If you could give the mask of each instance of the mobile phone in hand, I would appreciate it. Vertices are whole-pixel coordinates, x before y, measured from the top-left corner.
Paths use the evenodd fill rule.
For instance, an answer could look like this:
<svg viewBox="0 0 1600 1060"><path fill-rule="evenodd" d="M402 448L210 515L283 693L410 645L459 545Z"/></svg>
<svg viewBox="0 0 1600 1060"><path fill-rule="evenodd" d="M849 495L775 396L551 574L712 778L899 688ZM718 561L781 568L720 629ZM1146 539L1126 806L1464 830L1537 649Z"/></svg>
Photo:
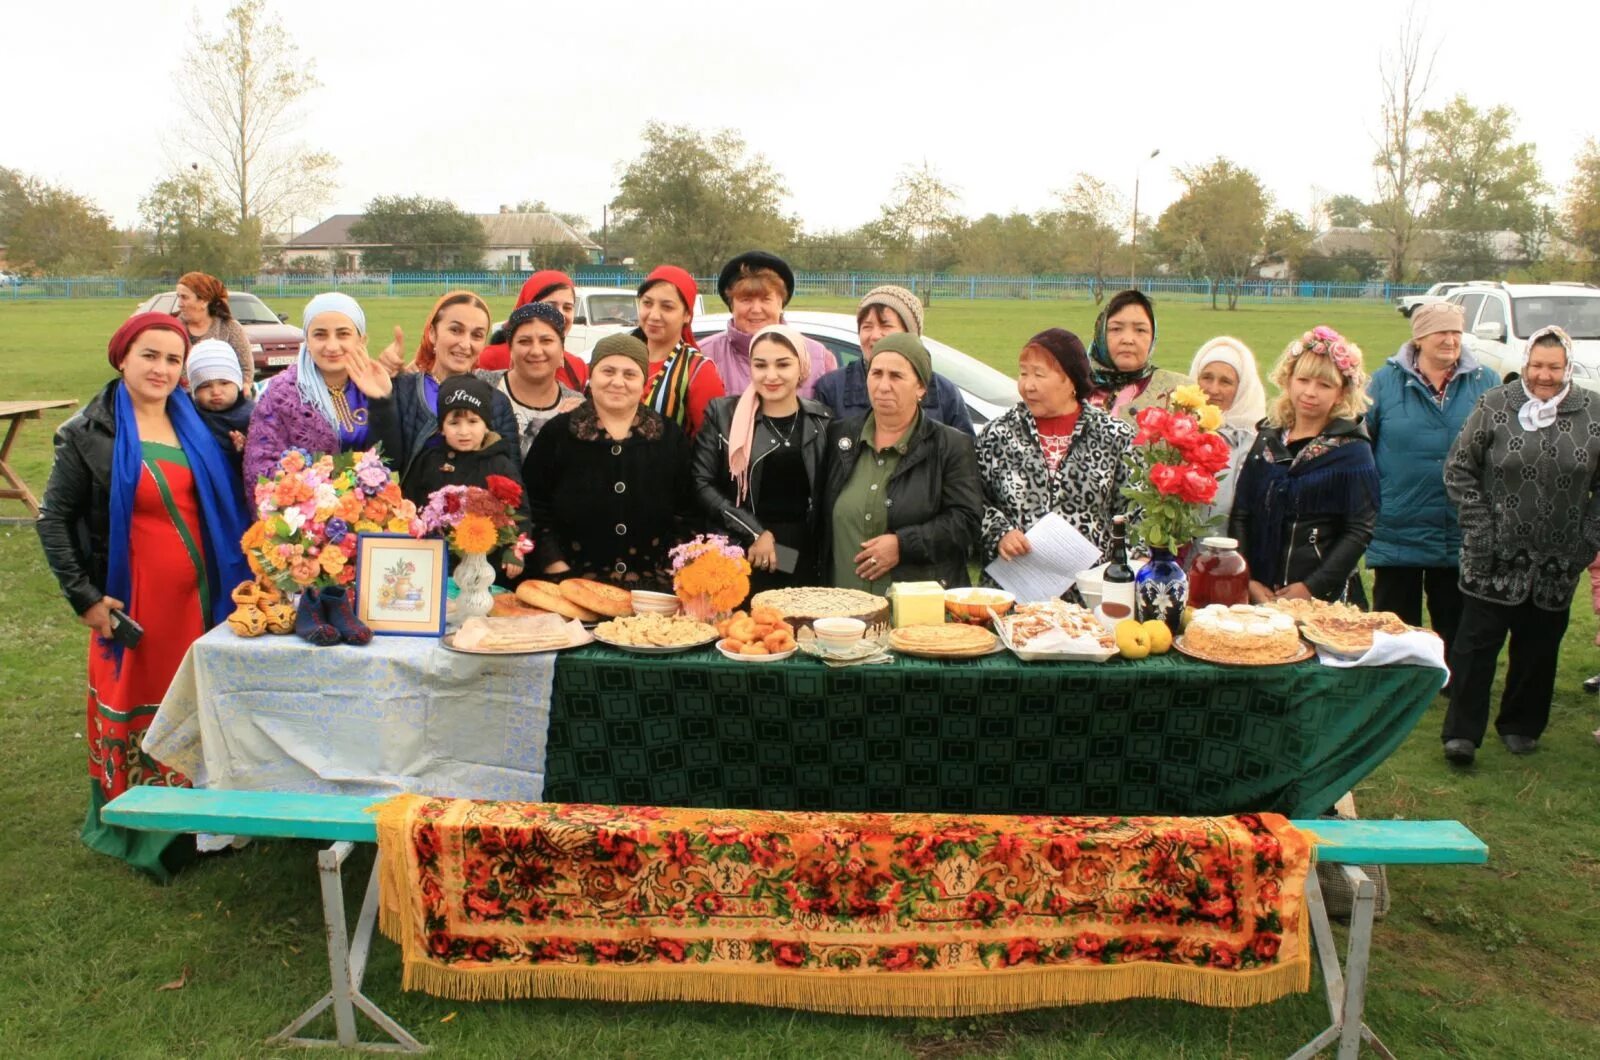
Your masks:
<svg viewBox="0 0 1600 1060"><path fill-rule="evenodd" d="M143 638L144 629L121 609L111 609L110 614L112 625L112 640L127 649L135 649Z"/></svg>
<svg viewBox="0 0 1600 1060"><path fill-rule="evenodd" d="M780 544L775 544L775 566L778 571L784 573L795 573L799 557L799 550Z"/></svg>

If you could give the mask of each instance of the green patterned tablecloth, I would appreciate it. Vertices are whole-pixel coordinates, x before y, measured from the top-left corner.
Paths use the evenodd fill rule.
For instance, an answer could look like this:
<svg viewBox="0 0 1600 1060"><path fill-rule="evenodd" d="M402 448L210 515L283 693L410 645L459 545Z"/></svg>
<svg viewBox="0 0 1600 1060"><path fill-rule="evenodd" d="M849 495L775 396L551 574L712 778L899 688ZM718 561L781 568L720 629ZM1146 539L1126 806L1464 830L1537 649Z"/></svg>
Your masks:
<svg viewBox="0 0 1600 1060"><path fill-rule="evenodd" d="M630 655L595 645L561 654L556 669L547 748L546 801L796 810L1090 814L1217 814L1256 810L1307 818L1323 812L1402 743L1445 680L1444 671L1419 666L1337 669L1310 662L1270 668L1228 668L1172 655L1100 664L1023 664L1006 653L964 663L914 660L833 670L805 656L759 666L725 660L712 649L667 656Z"/></svg>

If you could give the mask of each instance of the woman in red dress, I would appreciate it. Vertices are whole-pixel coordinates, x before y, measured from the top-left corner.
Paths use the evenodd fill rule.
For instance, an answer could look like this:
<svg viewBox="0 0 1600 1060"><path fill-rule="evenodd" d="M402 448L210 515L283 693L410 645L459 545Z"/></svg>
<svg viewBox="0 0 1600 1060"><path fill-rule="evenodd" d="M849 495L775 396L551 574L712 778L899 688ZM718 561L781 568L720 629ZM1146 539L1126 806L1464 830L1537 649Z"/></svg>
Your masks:
<svg viewBox="0 0 1600 1060"><path fill-rule="evenodd" d="M164 881L195 849L188 837L118 828L100 821L100 808L134 784L188 786L188 779L142 753L142 739L189 645L231 610L230 589L251 576L238 542L247 525L237 473L178 384L190 343L181 323L166 314L148 313L129 318L109 341L109 359L120 374L56 432L55 459L37 527L47 559L69 603L95 635L89 642L87 732L91 802L81 837L90 848L119 858ZM136 644L114 634L124 615L144 630Z"/></svg>

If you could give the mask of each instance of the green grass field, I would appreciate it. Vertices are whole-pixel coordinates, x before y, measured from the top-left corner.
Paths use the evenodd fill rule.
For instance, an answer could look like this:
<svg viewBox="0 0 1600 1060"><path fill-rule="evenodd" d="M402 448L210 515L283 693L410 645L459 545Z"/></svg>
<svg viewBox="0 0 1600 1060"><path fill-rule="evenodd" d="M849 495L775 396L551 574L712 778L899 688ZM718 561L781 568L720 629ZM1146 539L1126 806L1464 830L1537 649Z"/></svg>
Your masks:
<svg viewBox="0 0 1600 1060"><path fill-rule="evenodd" d="M326 988L327 975L311 843L264 843L197 866L166 888L152 885L114 861L89 853L77 840L87 794L82 734L86 635L60 598L30 527L0 527L0 673L6 741L0 796L13 821L0 867L0 1018L0 1056L237 1057L271 1053L261 1042ZM1468 773L1445 767L1437 740L1444 700L1436 702L1401 749L1356 791L1365 815L1459 818L1488 842L1488 866L1392 871L1393 912L1377 929L1367 1020L1402 1056L1515 1057L1600 1056L1600 828L1596 702L1579 692L1579 681L1600 667L1589 608L1575 605L1549 731L1538 754L1515 759L1491 741ZM1326 1024L1320 992L1236 1012L1154 1002L1127 1002L947 1021L835 1017L737 1006L544 1002L461 1004L400 992L397 948L380 941L366 979L368 993L441 1056L798 1057L1266 1057L1287 1055ZM83 301L0 306L0 399L87 397L110 376L103 344L132 303ZM1370 371L1406 337L1405 324L1389 306L1316 303L1243 308L1232 313L1172 303L1162 306L1158 362L1182 370L1202 340L1224 332L1246 340L1267 368L1286 342L1313 323L1331 323L1365 348ZM1022 341L1044 327L1061 325L1088 336L1095 311L1088 303L942 302L929 309L929 333L1011 372ZM14 455L16 466L38 490L47 478L55 416L28 425ZM412 342L431 298L368 302L375 338L402 324ZM351 890L371 862L358 855ZM806 307L849 310L841 302ZM158 989L184 976L182 989Z"/></svg>

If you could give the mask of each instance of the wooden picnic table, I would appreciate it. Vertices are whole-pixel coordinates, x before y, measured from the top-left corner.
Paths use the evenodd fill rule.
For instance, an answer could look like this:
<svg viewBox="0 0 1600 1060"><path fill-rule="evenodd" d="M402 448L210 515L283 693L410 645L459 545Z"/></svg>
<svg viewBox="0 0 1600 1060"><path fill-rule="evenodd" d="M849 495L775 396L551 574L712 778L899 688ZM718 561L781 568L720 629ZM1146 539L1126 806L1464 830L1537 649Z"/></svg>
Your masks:
<svg viewBox="0 0 1600 1060"><path fill-rule="evenodd" d="M30 523L37 520L40 510L38 500L10 464L11 449L24 420L40 419L42 411L71 407L77 404L76 399L48 399L44 400L0 401L0 422L6 423L6 431L0 445L0 478L5 483L0 488L0 500L20 500L31 513L25 517L0 517L0 524Z"/></svg>

